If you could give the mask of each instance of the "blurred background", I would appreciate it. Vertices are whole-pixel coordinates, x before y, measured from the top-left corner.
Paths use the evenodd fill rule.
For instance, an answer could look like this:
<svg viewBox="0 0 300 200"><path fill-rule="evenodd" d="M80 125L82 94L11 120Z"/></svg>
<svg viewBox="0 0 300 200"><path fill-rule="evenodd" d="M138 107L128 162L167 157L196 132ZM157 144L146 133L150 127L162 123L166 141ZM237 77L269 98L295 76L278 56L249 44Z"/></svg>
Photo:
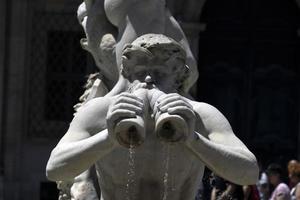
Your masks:
<svg viewBox="0 0 300 200"><path fill-rule="evenodd" d="M214 105L229 119L234 131L257 157L263 168L273 161L285 166L288 160L300 158L300 50L300 20L299 16L300 0L168 0L168 6L185 31L193 51L198 60L200 78L193 91L195 99ZM82 0L0 0L0 200L57 200L56 184L48 181L45 176L45 167L51 151L64 134L73 115L73 106L84 91L83 86L89 74L97 71L92 58L88 53L81 49L79 40L85 36L76 18L76 11Z"/></svg>

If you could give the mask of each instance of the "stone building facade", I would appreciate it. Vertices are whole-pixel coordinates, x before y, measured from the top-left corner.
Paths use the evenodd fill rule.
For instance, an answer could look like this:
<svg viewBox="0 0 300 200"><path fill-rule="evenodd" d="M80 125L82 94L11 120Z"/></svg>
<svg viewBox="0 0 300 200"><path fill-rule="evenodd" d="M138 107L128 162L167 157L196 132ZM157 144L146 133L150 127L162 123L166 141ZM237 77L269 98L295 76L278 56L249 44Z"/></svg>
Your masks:
<svg viewBox="0 0 300 200"><path fill-rule="evenodd" d="M199 62L200 77L197 85L192 91L198 101L205 101L218 107L229 120L235 132L249 147L265 165L272 161L284 163L291 158L299 158L300 104L300 54L299 29L299 1L261 0L230 1L212 0L169 0L168 4L174 15L181 24L190 42L193 51ZM84 36L76 18L76 10L81 0L1 0L0 5L0 200L51 200L56 198L55 184L48 181L45 176L45 166L51 150L64 133L72 117L73 107L82 91L86 75L96 70L91 57L79 47L79 39Z"/></svg>

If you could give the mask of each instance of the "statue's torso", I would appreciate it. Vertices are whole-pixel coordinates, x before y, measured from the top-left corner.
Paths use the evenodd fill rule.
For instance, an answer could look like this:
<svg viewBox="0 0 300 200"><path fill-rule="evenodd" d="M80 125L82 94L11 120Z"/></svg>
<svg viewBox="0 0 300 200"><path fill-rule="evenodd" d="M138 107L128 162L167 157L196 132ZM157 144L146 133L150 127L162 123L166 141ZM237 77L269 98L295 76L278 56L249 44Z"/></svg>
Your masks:
<svg viewBox="0 0 300 200"><path fill-rule="evenodd" d="M194 199L196 192L201 181L204 169L204 165L182 144L169 145L160 141L154 133L154 126L148 124L147 133L145 142L140 146L132 150L121 147L116 149L96 164L100 186L102 193L103 200L122 200L126 199L147 200L157 200L161 199L184 200ZM166 198L163 198L165 194Z"/></svg>

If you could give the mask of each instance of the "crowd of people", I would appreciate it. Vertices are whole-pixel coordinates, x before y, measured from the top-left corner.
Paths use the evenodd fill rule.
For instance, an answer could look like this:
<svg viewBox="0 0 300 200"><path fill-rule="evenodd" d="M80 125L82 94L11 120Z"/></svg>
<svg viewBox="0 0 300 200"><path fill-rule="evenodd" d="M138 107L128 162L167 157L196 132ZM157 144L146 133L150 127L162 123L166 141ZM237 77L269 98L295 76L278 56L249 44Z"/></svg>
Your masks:
<svg viewBox="0 0 300 200"><path fill-rule="evenodd" d="M279 164L275 163L270 164L266 169L261 171L259 180L256 185L251 185L243 186L237 185L226 180L220 177L213 173L209 173L204 180L199 195L196 199L219 200L300 200L300 162L296 160L292 160L288 162L287 167L283 167Z"/></svg>

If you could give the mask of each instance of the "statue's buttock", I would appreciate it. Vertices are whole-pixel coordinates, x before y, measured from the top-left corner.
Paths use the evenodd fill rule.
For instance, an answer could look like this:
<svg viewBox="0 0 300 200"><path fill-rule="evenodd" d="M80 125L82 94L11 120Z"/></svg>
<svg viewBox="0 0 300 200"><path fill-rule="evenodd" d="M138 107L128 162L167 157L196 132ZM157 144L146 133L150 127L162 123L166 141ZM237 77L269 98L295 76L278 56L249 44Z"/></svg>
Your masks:
<svg viewBox="0 0 300 200"><path fill-rule="evenodd" d="M119 26L122 21L130 14L134 15L140 19L142 18L147 19L150 17L148 13L151 11L152 15L157 15L157 12L165 7L165 0L105 0L104 5L106 14L111 23L115 25L115 26ZM143 14L144 13L144 16L138 16L139 14ZM141 12L141 11L145 11L145 12Z"/></svg>

